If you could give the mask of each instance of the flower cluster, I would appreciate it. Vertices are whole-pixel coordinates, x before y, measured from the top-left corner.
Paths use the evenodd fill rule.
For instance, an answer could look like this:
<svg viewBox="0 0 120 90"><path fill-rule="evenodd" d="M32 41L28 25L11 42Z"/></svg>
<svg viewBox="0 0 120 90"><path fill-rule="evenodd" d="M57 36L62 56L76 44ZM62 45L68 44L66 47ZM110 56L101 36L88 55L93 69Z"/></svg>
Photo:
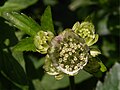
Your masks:
<svg viewBox="0 0 120 90"><path fill-rule="evenodd" d="M41 31L35 36L34 41L36 47L39 52L44 54L47 53L44 66L45 71L50 75L54 75L55 77L55 78L59 79L63 78L64 74L66 74L72 76L76 75L79 71L85 67L85 69L87 68L86 72L87 71L89 71L87 67L87 66L89 67L93 62L97 64L97 67L94 68L92 65L92 68L97 69L101 66L104 66L100 63L99 65L98 61L94 61L97 60L95 58L98 54L101 54L99 50L99 49L91 47L98 39L98 35L96 34L95 33L94 25L92 23L88 22L82 22L81 24L78 22L76 22L73 27L72 29L66 29L57 36L55 38L54 36L51 32L47 32ZM92 59L94 58L94 60ZM90 65L87 65L88 64Z"/></svg>

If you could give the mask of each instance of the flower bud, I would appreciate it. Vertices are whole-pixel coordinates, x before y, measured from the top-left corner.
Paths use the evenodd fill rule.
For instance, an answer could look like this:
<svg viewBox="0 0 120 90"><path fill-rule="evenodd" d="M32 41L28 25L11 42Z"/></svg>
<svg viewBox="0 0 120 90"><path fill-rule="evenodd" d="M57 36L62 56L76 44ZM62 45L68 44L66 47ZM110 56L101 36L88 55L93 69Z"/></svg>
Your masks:
<svg viewBox="0 0 120 90"><path fill-rule="evenodd" d="M41 53L44 54L46 54L49 47L49 44L51 40L54 36L52 32L48 31L47 32L41 31L40 31L36 34L38 35L35 35L34 39L34 43L36 47L36 50Z"/></svg>
<svg viewBox="0 0 120 90"><path fill-rule="evenodd" d="M76 22L73 26L72 30L74 30L74 32L83 38L84 38L87 45L90 46L97 42L98 38L98 34L95 34L95 32L94 25L92 23L88 22L84 21L86 22L82 22L81 24L78 22Z"/></svg>

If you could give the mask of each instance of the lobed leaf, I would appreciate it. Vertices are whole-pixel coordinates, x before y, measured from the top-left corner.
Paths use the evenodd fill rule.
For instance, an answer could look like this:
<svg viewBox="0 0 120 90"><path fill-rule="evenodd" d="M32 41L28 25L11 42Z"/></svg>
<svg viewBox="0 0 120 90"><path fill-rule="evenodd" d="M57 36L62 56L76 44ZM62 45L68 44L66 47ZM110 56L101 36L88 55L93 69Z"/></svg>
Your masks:
<svg viewBox="0 0 120 90"><path fill-rule="evenodd" d="M120 90L120 69L119 71L120 67L120 64L119 63L115 63L115 64L107 74L105 79L104 83L103 83L99 81L98 81L97 85L96 90Z"/></svg>

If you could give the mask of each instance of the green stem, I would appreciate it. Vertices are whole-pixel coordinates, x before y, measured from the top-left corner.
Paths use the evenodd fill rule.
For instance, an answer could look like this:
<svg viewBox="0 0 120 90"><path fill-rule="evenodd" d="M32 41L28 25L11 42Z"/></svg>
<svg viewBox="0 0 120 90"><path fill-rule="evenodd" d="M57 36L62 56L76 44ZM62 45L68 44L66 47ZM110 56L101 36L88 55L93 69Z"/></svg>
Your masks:
<svg viewBox="0 0 120 90"><path fill-rule="evenodd" d="M69 76L70 86L70 90L75 90L75 87L74 76Z"/></svg>

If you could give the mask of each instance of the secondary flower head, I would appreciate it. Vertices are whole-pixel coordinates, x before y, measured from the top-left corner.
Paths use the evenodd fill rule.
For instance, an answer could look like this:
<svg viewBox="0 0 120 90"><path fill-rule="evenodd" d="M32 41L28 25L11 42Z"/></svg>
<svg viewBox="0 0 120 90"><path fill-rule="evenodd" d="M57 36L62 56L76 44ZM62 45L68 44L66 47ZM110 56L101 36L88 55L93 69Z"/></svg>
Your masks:
<svg viewBox="0 0 120 90"><path fill-rule="evenodd" d="M52 39L49 50L48 49L48 54L51 62L56 71L58 71L60 74L61 72L72 76L72 75L76 75L79 71L80 69L84 69L82 68L87 64L88 60L88 53L89 49L87 45L85 43L84 39L79 36L76 34L70 29L67 29L64 31L53 39Z"/></svg>
<svg viewBox="0 0 120 90"><path fill-rule="evenodd" d="M77 22L75 23L72 29L76 32L75 33L82 37L85 41L88 46L90 46L97 42L98 38L98 34L95 34L95 31L94 26L91 22L85 21L80 24L79 22Z"/></svg>
<svg viewBox="0 0 120 90"><path fill-rule="evenodd" d="M38 35L35 35L34 39L34 43L36 47L36 50L41 53L44 54L46 54L49 47L49 44L54 35L53 33L49 31L45 32L44 31L40 31L36 34Z"/></svg>

